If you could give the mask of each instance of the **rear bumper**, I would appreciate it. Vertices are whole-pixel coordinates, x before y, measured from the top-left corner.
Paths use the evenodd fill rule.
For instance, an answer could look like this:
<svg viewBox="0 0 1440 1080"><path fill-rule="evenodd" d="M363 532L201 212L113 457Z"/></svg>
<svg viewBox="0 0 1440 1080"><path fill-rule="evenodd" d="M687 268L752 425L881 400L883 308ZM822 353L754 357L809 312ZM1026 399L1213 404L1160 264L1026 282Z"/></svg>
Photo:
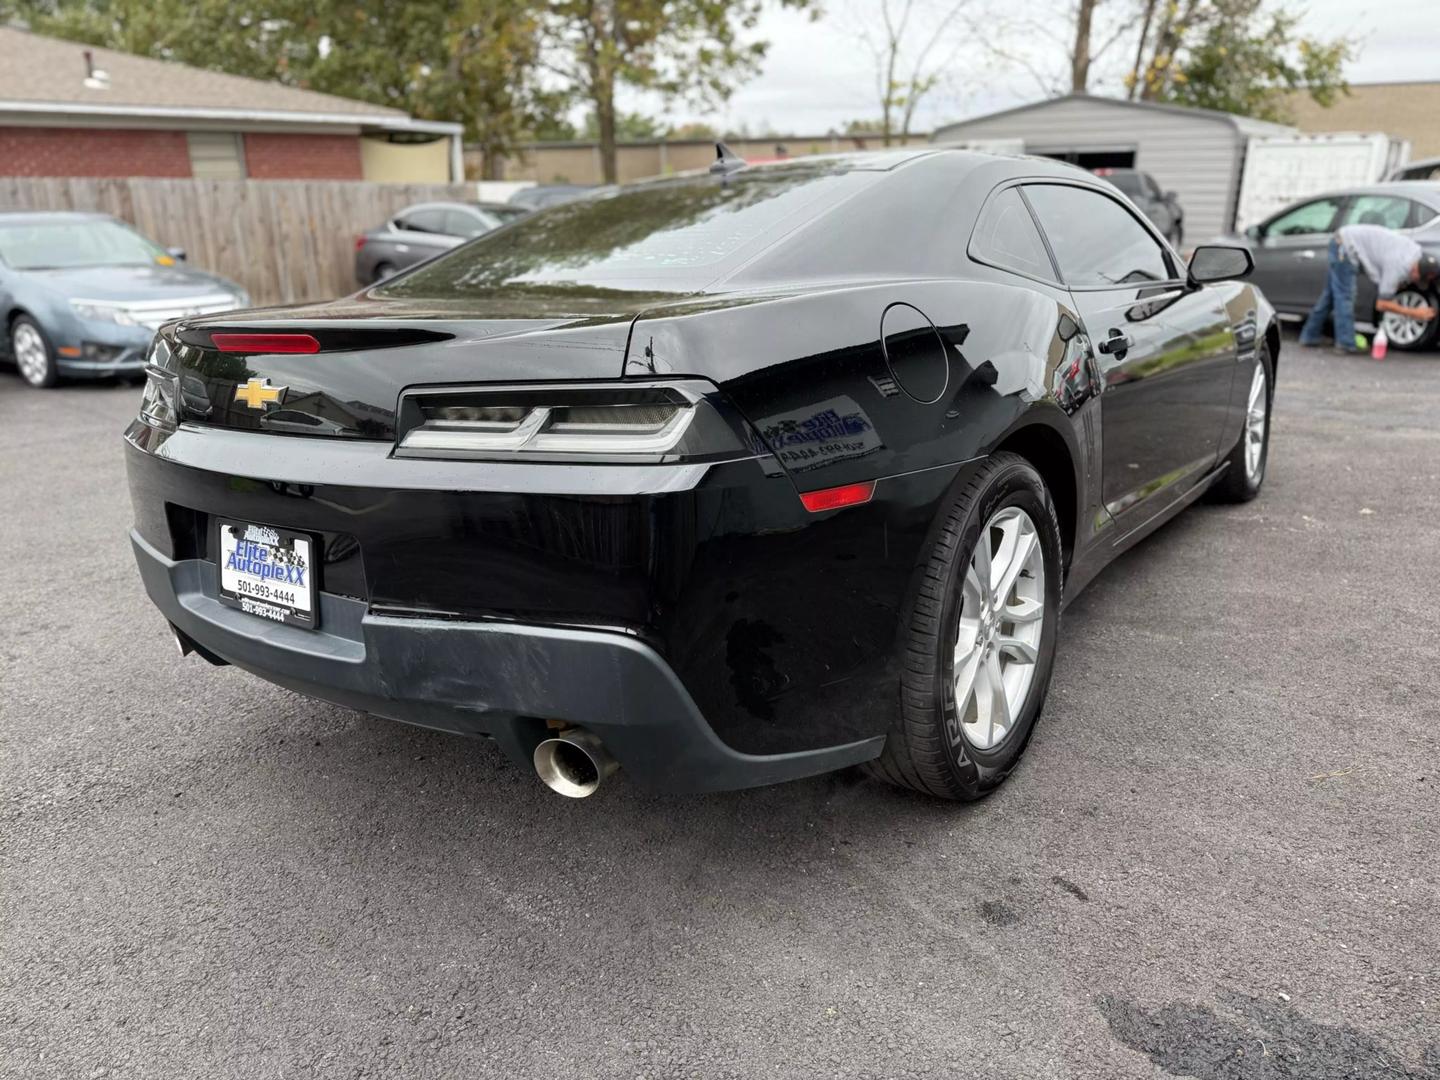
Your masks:
<svg viewBox="0 0 1440 1080"><path fill-rule="evenodd" d="M147 593L166 618L188 639L219 658L297 692L400 721L457 733L491 736L520 767L529 769L533 748L546 733L545 720L563 720L593 731L636 783L659 792L704 792L749 787L801 778L874 759L882 750L883 736L813 750L763 755L741 753L720 740L670 666L648 645L626 633L492 621L375 614L364 601L328 593L320 593L321 631L264 622L218 602L214 564L200 559L172 560L132 531L132 544Z"/></svg>

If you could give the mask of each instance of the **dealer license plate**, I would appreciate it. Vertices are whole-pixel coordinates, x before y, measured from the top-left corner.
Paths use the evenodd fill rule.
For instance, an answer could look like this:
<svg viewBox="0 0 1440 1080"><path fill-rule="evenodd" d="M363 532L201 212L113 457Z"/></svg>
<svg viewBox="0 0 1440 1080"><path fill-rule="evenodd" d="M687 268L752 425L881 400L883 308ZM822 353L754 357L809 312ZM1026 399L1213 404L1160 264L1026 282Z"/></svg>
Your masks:
<svg viewBox="0 0 1440 1080"><path fill-rule="evenodd" d="M218 594L221 602L260 617L280 622L312 628L317 625L312 555L313 545L309 535L258 524L219 520L217 550L220 579Z"/></svg>

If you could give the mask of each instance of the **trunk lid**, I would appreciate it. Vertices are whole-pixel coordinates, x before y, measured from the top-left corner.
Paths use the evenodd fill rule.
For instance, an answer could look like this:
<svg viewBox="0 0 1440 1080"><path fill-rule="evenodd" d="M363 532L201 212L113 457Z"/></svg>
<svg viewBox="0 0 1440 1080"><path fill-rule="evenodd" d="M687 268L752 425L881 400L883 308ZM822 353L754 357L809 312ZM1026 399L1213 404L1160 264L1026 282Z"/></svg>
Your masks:
<svg viewBox="0 0 1440 1080"><path fill-rule="evenodd" d="M329 304L233 313L185 321L168 328L180 374L180 418L185 422L276 433L392 440L400 391L414 386L619 379L622 375L631 322L654 296L567 291L567 295L494 295L461 303L384 300L366 294ZM318 342L318 351L303 353L226 352L215 347L212 334L307 334Z"/></svg>

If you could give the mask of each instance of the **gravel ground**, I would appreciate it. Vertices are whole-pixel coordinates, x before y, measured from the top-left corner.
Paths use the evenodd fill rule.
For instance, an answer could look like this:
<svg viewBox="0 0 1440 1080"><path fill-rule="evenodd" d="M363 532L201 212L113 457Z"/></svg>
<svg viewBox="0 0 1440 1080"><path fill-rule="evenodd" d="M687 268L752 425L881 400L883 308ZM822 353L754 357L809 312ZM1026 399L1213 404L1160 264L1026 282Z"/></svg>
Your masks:
<svg viewBox="0 0 1440 1080"><path fill-rule="evenodd" d="M1440 1078L1440 393L1440 358L1345 359L1291 345L1282 358L1270 478L1261 500L1240 508L1196 507L1112 566L1067 612L1050 702L1024 763L999 794L978 806L939 805L847 773L771 789L699 798L647 798L620 781L583 803L553 797L487 744L415 730L304 699L238 672L178 658L132 567L119 433L138 403L135 387L76 386L39 394L0 373L0 1073L17 1077L795 1077L1396 1078Z"/></svg>

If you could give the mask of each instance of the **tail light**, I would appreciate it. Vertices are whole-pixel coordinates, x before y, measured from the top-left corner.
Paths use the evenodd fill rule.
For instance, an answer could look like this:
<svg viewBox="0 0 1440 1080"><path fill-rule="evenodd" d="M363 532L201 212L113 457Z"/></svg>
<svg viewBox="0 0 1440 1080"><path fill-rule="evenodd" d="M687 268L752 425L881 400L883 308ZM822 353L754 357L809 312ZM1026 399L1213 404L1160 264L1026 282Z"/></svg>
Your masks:
<svg viewBox="0 0 1440 1080"><path fill-rule="evenodd" d="M363 249L367 242L368 237L364 234L357 234L355 238L355 251L358 252Z"/></svg>
<svg viewBox="0 0 1440 1080"><path fill-rule="evenodd" d="M408 392L401 398L396 454L402 456L480 458L503 460L654 462L735 458L760 453L759 445L744 422L703 383L642 384L535 387L426 389Z"/></svg>
<svg viewBox="0 0 1440 1080"><path fill-rule="evenodd" d="M214 348L222 352L238 353L291 354L313 354L320 351L319 341L310 333L239 333L215 332L210 335Z"/></svg>
<svg viewBox="0 0 1440 1080"><path fill-rule="evenodd" d="M178 367L169 344L163 336L157 334L147 355L146 378L140 408L140 419L150 426L163 430L174 430L178 417Z"/></svg>

